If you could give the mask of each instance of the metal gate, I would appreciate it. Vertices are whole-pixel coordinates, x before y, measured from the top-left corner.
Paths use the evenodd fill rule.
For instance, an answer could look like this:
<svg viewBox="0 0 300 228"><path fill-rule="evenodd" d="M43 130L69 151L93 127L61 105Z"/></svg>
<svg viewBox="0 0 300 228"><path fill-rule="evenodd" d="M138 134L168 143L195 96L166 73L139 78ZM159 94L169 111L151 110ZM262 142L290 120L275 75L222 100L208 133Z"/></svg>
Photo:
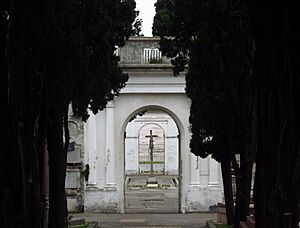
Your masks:
<svg viewBox="0 0 300 228"><path fill-rule="evenodd" d="M151 163L153 163L153 173L156 174L164 174L165 170L165 140L164 131L162 127L157 124L152 123L146 125L141 128L139 135L139 173L147 175L151 173ZM153 162L151 160L151 138L153 141Z"/></svg>

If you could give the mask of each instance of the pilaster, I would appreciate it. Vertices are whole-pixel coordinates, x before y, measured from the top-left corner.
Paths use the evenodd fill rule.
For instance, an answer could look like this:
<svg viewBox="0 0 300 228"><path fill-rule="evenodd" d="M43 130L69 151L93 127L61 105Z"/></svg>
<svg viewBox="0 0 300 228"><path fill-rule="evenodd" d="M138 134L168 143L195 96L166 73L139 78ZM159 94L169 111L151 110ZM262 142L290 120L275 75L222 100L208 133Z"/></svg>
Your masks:
<svg viewBox="0 0 300 228"><path fill-rule="evenodd" d="M209 175L210 173L209 178L209 185L212 186L216 186L220 185L219 175L219 171L218 162L210 156L209 157L209 167L210 165L209 171L210 169Z"/></svg>
<svg viewBox="0 0 300 228"><path fill-rule="evenodd" d="M116 185L115 180L115 146L114 135L114 108L113 101L107 104L106 109L106 161L105 165L106 169L106 188L115 188Z"/></svg>
<svg viewBox="0 0 300 228"><path fill-rule="evenodd" d="M91 114L87 122L86 127L87 140L86 149L86 154L88 154L87 164L89 165L89 176L87 185L91 187L94 186L96 186L97 182L96 177L97 179L96 171L97 167L96 152L96 146L97 148L96 141L96 120L95 115Z"/></svg>
<svg viewBox="0 0 300 228"><path fill-rule="evenodd" d="M199 158L193 154L189 155L191 156L191 165L190 163L191 174L190 185L195 186L196 186L200 185L200 181L199 170L200 169L199 164Z"/></svg>

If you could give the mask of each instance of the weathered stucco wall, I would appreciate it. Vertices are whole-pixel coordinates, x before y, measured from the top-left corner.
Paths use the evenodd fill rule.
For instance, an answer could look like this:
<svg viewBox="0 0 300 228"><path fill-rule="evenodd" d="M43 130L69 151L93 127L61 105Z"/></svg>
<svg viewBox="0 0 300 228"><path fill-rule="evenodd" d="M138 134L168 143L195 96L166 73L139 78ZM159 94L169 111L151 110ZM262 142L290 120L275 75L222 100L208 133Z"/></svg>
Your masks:
<svg viewBox="0 0 300 228"><path fill-rule="evenodd" d="M145 62L144 55L144 49L158 49L159 47L159 38L140 37L136 38L132 37L129 41L127 41L125 46L119 49L118 50L118 54L120 57L120 64L141 64ZM163 64L169 64L170 60L162 56L161 60Z"/></svg>

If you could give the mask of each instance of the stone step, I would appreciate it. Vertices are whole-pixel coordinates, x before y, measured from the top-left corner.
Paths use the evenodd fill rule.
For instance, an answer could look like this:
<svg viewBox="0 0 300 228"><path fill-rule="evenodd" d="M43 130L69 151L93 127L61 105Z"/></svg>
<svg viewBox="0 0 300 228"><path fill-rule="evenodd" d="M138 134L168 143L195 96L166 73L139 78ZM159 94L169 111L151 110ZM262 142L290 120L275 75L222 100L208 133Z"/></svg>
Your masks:
<svg viewBox="0 0 300 228"><path fill-rule="evenodd" d="M68 221L68 225L71 226L76 226L85 224L85 219L72 219Z"/></svg>

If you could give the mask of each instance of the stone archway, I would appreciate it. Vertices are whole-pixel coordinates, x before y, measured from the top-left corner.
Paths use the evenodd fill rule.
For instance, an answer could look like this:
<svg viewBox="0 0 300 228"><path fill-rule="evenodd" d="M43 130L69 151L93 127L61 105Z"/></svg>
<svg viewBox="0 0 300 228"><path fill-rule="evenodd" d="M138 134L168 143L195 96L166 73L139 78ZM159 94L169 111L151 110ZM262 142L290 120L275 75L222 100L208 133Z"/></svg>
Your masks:
<svg viewBox="0 0 300 228"><path fill-rule="evenodd" d="M125 212L124 190L125 182L125 158L124 135L125 129L129 121L138 113L150 109L157 109L167 113L173 118L177 125L180 136L180 157L179 161L180 173L180 184L179 188L180 202L180 206L179 210L181 213L190 212L209 211L209 208L222 200L222 191L220 183L221 182L218 165L212 158L202 159L198 158L191 154L189 147L190 135L188 118L189 116L189 102L184 94L122 94L101 113L95 116L91 116L86 126L86 134L85 163L90 165L90 177L85 190L85 210L96 212Z"/></svg>
<svg viewBox="0 0 300 228"><path fill-rule="evenodd" d="M86 185L84 197L84 206L86 211L99 212L117 212L124 213L125 159L124 135L125 129L129 121L138 113L150 109L157 109L166 113L172 117L177 125L180 136L180 143L179 147L180 153L179 163L180 171L180 213L191 212L209 211L209 208L222 200L222 192L219 166L212 158L200 159L190 153L189 142L190 144L190 129L189 120L190 102L185 93L185 82L184 75L180 75L176 78L172 76L172 67L168 59L162 59L160 64L145 63L142 55L144 48L149 48L158 47L159 38L153 38L141 37L139 38L132 38L128 41L127 45L119 50L120 60L120 66L130 77L125 88L120 91L120 94L114 101L109 103L105 109L95 116L91 115L85 127L84 140L84 165L89 165L90 169L90 174Z"/></svg>
<svg viewBox="0 0 300 228"><path fill-rule="evenodd" d="M179 159L180 155L179 148L179 140L180 136L176 122L167 114L159 110L151 109L140 115L137 115L135 119L130 121L126 127L125 142L125 184L124 188L125 210L126 213L179 213L180 203L180 178ZM152 136L153 150L150 150L150 135ZM149 178L156 181L154 183L149 183ZM153 152L153 156L151 159L151 152Z"/></svg>
<svg viewBox="0 0 300 228"><path fill-rule="evenodd" d="M115 112L123 115L118 115L116 125L121 126L121 131L119 135L119 142L115 144L118 148L118 157L122 159L118 161L120 166L124 167L124 156L125 152L124 143L124 132L129 121L138 113L140 113L150 109L154 109L162 111L170 115L177 125L180 137L179 154L180 154L179 163L179 169L181 170L180 179L179 196L180 194L180 212L185 212L185 204L186 200L181 196L185 196L189 186L188 181L190 178L189 164L191 155L189 149L189 144L190 136L188 119L189 109L189 102L184 94L164 94L163 96L156 94L143 94L135 95L128 94L118 97L115 103ZM118 171L117 179L124 179L124 169ZM122 212L124 212L124 194L122 194L120 201L123 209ZM124 187L125 183L123 182L120 187L122 188L122 192L124 192ZM128 98L130 101L130 107L128 104Z"/></svg>

